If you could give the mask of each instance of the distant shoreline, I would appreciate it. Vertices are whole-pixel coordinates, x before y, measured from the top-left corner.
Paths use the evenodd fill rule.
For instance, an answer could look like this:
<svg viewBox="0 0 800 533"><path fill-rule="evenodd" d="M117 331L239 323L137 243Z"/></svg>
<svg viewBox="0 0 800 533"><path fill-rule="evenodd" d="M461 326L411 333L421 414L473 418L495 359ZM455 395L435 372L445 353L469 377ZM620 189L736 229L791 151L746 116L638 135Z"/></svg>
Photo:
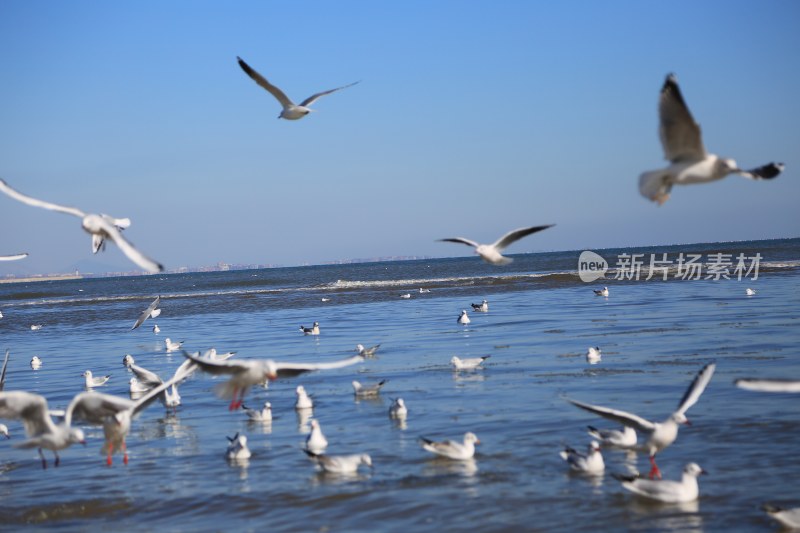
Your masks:
<svg viewBox="0 0 800 533"><path fill-rule="evenodd" d="M19 283L26 282L49 281L71 280L76 279L83 279L83 276L79 275L56 275L52 276L43 276L20 278L4 278L0 279L0 283Z"/></svg>

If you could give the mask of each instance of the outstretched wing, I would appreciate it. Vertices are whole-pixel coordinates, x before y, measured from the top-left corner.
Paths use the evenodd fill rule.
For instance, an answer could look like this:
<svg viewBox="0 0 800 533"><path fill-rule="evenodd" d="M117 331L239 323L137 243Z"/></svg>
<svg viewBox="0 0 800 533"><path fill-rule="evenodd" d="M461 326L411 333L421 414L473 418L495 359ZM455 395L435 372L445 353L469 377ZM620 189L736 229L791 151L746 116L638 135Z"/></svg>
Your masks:
<svg viewBox="0 0 800 533"><path fill-rule="evenodd" d="M112 416L120 412L133 409L136 403L128 399L102 393L90 391L81 393L75 396L67 408L65 416L65 421L68 426L72 419L83 421L92 424L102 424L107 417Z"/></svg>
<svg viewBox="0 0 800 533"><path fill-rule="evenodd" d="M692 406L696 403L708 384L712 377L716 367L715 363L709 363L703 367L689 386L680 402L676 412L683 414Z"/></svg>
<svg viewBox="0 0 800 533"><path fill-rule="evenodd" d="M330 370L342 368L365 361L362 355L357 355L352 357L328 363L298 363L274 362L278 378L283 378L296 376L306 372L320 370Z"/></svg>
<svg viewBox="0 0 800 533"><path fill-rule="evenodd" d="M683 98L674 74L668 74L660 93L659 105L660 127L659 132L666 160L670 161L693 160L705 158L706 152L702 140L700 127L694 120Z"/></svg>
<svg viewBox="0 0 800 533"><path fill-rule="evenodd" d="M125 239L116 227L105 219L97 215L96 222L108 236L130 260L148 272L155 273L163 271L164 266L146 256Z"/></svg>
<svg viewBox="0 0 800 533"><path fill-rule="evenodd" d="M345 88L348 88L360 82L357 81L344 86L321 92L315 94L307 98L301 102L300 106L306 107L311 105L314 102L321 97L327 95Z"/></svg>
<svg viewBox="0 0 800 533"><path fill-rule="evenodd" d="M160 300L160 296L158 296L148 307L146 310L141 313L131 330L137 329L151 314L156 308L159 304Z"/></svg>
<svg viewBox="0 0 800 533"><path fill-rule="evenodd" d="M599 406L590 405L576 400L568 399L569 402L578 407L608 419L643 432L652 432L655 427L654 423L634 414L622 411Z"/></svg>
<svg viewBox="0 0 800 533"><path fill-rule="evenodd" d="M22 419L25 428L26 434L30 439L42 433L49 432L53 429L54 425L50 417L46 399L41 395L20 391L0 392L0 418L11 419Z"/></svg>
<svg viewBox="0 0 800 533"><path fill-rule="evenodd" d="M152 387L160 385L164 381L156 373L132 363L129 367L136 376L138 380L148 387Z"/></svg>
<svg viewBox="0 0 800 533"><path fill-rule="evenodd" d="M765 379L743 378L735 380L735 385L740 388L753 391L770 392L800 393L800 380L778 379Z"/></svg>
<svg viewBox="0 0 800 533"><path fill-rule="evenodd" d="M67 207L36 199L23 194L10 187L4 180L0 179L0 192L2 192L16 200L29 205L73 215L82 218L86 215L86 214L77 208Z"/></svg>
<svg viewBox="0 0 800 533"><path fill-rule="evenodd" d="M479 243L465 238L458 237L456 238L451 238L439 239L439 242L451 242L464 244L473 247L477 248L479 245Z"/></svg>
<svg viewBox="0 0 800 533"><path fill-rule="evenodd" d="M198 354L191 354L183 350L184 357L193 362L204 372L215 375L232 374L236 374L248 370L253 363L252 361L238 359L230 360L222 360L202 358Z"/></svg>
<svg viewBox="0 0 800 533"><path fill-rule="evenodd" d="M245 62L241 58L237 56L237 60L239 65L249 77L255 81L260 86L272 94L280 103L285 108L295 105L278 87L277 87L268 82L269 81L253 69Z"/></svg>
<svg viewBox="0 0 800 533"><path fill-rule="evenodd" d="M0 261L11 261L18 260L26 258L29 254L27 253L19 253L21 254L6 255L0 256Z"/></svg>
<svg viewBox="0 0 800 533"><path fill-rule="evenodd" d="M500 252L514 242L526 236L543 230L551 227L554 225L543 225L541 226L522 228L514 230L502 236L493 246Z"/></svg>
<svg viewBox="0 0 800 533"><path fill-rule="evenodd" d="M772 162L771 163L749 170L740 170L739 174L747 178L755 180L768 179L772 179L778 176L786 166L782 163L778 163Z"/></svg>

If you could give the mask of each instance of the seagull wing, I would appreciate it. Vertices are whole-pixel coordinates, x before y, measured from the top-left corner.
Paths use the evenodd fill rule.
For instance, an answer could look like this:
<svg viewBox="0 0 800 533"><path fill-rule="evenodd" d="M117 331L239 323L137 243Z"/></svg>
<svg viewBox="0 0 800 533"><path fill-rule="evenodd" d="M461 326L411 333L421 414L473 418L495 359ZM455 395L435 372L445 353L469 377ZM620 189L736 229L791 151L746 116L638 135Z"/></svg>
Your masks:
<svg viewBox="0 0 800 533"><path fill-rule="evenodd" d="M255 81L260 86L269 92L279 101L283 108L287 108L293 106L294 104L285 94L282 90L268 82L265 78L252 68L245 62L237 56L237 60L239 65L249 77Z"/></svg>
<svg viewBox="0 0 800 533"><path fill-rule="evenodd" d="M761 379L743 378L735 380L735 385L740 388L753 391L773 392L800 393L800 380L778 379Z"/></svg>
<svg viewBox="0 0 800 533"><path fill-rule="evenodd" d="M160 296L158 296L148 307L146 310L141 313L131 330L138 328L151 314L155 310L158 305L160 301Z"/></svg>
<svg viewBox="0 0 800 533"><path fill-rule="evenodd" d="M84 392L75 396L67 408L65 416L65 421L69 425L72 419L83 421L93 424L102 424L105 419L120 412L133 409L136 403L128 399L97 392Z"/></svg>
<svg viewBox="0 0 800 533"><path fill-rule="evenodd" d="M357 355L352 357L327 363L298 363L274 362L278 378L283 378L296 376L306 372L320 370L329 370L342 368L365 361L362 355Z"/></svg>
<svg viewBox="0 0 800 533"><path fill-rule="evenodd" d="M30 254L27 253L19 253L21 254L7 255L0 256L0 261L10 261L19 260L25 258Z"/></svg>
<svg viewBox="0 0 800 533"><path fill-rule="evenodd" d="M195 355L189 353L184 350L183 355L188 359L197 364L200 369L204 372L216 375L228 374L229 375L234 375L248 370L257 361L239 359L229 360L224 360L208 359L199 357L199 353Z"/></svg>
<svg viewBox="0 0 800 533"><path fill-rule="evenodd" d="M41 395L20 391L0 392L0 418L13 419L22 419L25 429L26 435L30 438L43 433L51 432L54 428L54 424L49 414L46 399Z"/></svg>
<svg viewBox="0 0 800 533"><path fill-rule="evenodd" d="M97 222L110 239L114 241L123 253L132 261L140 267L152 273L160 272L164 270L164 266L149 258L139 251L123 237L119 230L112 224L101 217L98 217Z"/></svg>
<svg viewBox="0 0 800 533"><path fill-rule="evenodd" d="M716 365L712 362L703 367L689 386L680 402L676 412L683 414L692 406L696 403L711 379L715 370Z"/></svg>
<svg viewBox="0 0 800 533"><path fill-rule="evenodd" d="M135 404L132 409L132 416L134 416L157 399L163 396L166 390L181 381L188 376L186 368L190 369L189 374L198 367L191 362L182 372L180 367L173 377L167 381L160 384L146 393L140 398L135 401Z"/></svg>
<svg viewBox="0 0 800 533"><path fill-rule="evenodd" d="M76 208L62 206L33 198L23 194L11 188L4 180L0 179L0 192L2 192L14 199L23 203L33 206L69 214L82 218L85 216L85 213Z"/></svg>
<svg viewBox="0 0 800 533"><path fill-rule="evenodd" d="M465 238L457 237L458 238L453 238L439 239L439 242L451 242L464 244L473 247L477 248L479 245L479 243Z"/></svg>
<svg viewBox="0 0 800 533"><path fill-rule="evenodd" d="M526 236L543 230L551 227L554 225L543 225L541 226L522 228L511 231L501 237L493 246L500 252L514 242Z"/></svg>
<svg viewBox="0 0 800 533"><path fill-rule="evenodd" d="M608 419L643 432L652 432L655 428L654 423L631 413L599 406L590 405L576 400L568 399L569 402L578 407Z"/></svg>
<svg viewBox="0 0 800 533"><path fill-rule="evenodd" d="M159 385L163 383L163 380L155 373L151 371L139 366L135 364L131 364L129 368L136 376L139 381L145 385L150 387L154 387Z"/></svg>
<svg viewBox="0 0 800 533"><path fill-rule="evenodd" d="M2 366L2 370L0 370L0 392L2 392L4 388L7 369L7 365L9 360L10 351L11 350L7 349L5 355L4 361Z"/></svg>
<svg viewBox="0 0 800 533"><path fill-rule="evenodd" d="M340 90L346 88L350 87L360 82L361 81L357 81L344 86L321 92L315 94L307 98L301 102L300 106L307 107L321 97L332 93Z"/></svg>
<svg viewBox="0 0 800 533"><path fill-rule="evenodd" d="M755 180L768 179L772 179L778 176L783 170L785 166L783 163L777 163L773 162L750 170L739 170L738 173L744 177Z"/></svg>
<svg viewBox="0 0 800 533"><path fill-rule="evenodd" d="M659 132L666 160L671 161L704 159L706 152L702 140L700 127L694 120L683 98L674 75L670 73L667 77L661 90L659 102L660 127Z"/></svg>

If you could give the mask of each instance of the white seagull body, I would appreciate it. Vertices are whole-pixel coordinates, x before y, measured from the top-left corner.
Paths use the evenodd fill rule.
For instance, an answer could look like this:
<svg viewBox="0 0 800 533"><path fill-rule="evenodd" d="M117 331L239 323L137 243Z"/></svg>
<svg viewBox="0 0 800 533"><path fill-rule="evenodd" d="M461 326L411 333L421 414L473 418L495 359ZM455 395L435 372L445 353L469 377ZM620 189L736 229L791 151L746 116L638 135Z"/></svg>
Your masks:
<svg viewBox="0 0 800 533"><path fill-rule="evenodd" d="M137 329L146 319L151 317L154 318L161 314L161 310L157 308L160 302L160 296L158 296L140 315L135 323L131 329L132 330Z"/></svg>
<svg viewBox="0 0 800 533"><path fill-rule="evenodd" d="M230 460L242 460L249 459L252 455L247 445L247 437L238 433L233 437L226 437L229 441L229 445L226 451L226 458Z"/></svg>
<svg viewBox="0 0 800 533"><path fill-rule="evenodd" d="M126 354L123 358L122 362L124 366L129 368L131 365L135 364L135 360L133 356L129 354Z"/></svg>
<svg viewBox="0 0 800 533"><path fill-rule="evenodd" d="M296 396L295 409L302 410L309 409L313 409L313 401L311 397L302 385L298 385L296 388Z"/></svg>
<svg viewBox="0 0 800 533"><path fill-rule="evenodd" d="M393 402L389 410L389 414L390 418L395 419L404 419L407 417L408 411L403 399L401 398L396 398Z"/></svg>
<svg viewBox="0 0 800 533"><path fill-rule="evenodd" d="M586 354L586 361L590 364L596 364L601 361L601 351L599 347L589 347Z"/></svg>
<svg viewBox="0 0 800 533"><path fill-rule="evenodd" d="M372 468L372 464L371 457L367 454L339 455L331 455L317 454L309 450L303 450L324 472L340 474L354 474L360 465L364 465Z"/></svg>
<svg viewBox="0 0 800 533"><path fill-rule="evenodd" d="M746 295L749 296L753 296L757 293L756 292L755 290L751 288L747 288L746 291Z"/></svg>
<svg viewBox="0 0 800 533"><path fill-rule="evenodd" d="M306 335L315 335L315 336L320 334L320 330L319 323L315 321L310 329L301 325L300 327L300 331L304 333Z"/></svg>
<svg viewBox="0 0 800 533"><path fill-rule="evenodd" d="M624 426L620 429L598 429L592 426L588 426L588 434L599 441L602 445L625 449L635 447L637 443L637 436L636 432L632 427Z"/></svg>
<svg viewBox="0 0 800 533"><path fill-rule="evenodd" d="M468 358L462 359L454 355L451 359L451 363L455 370L470 370L474 369L479 368L482 363L487 359L492 356L489 355L476 358Z"/></svg>
<svg viewBox="0 0 800 533"><path fill-rule="evenodd" d="M575 400L569 399L573 405L608 419L633 428L646 437L646 441L638 447L649 454L652 468L649 477L660 476L660 472L655 462L656 454L670 445L677 439L679 424L689 424L684 412L696 403L710 381L715 369L715 364L711 363L703 367L687 389L676 410L664 422L653 422L631 413L583 403Z"/></svg>
<svg viewBox="0 0 800 533"><path fill-rule="evenodd" d="M587 454L583 454L573 449L568 447L563 450L559 454L568 464L573 471L589 474L600 474L604 472L605 466L599 443L594 440L589 444Z"/></svg>
<svg viewBox="0 0 800 533"><path fill-rule="evenodd" d="M68 214L78 217L82 219L82 228L88 233L92 235L92 242L93 254L104 248L106 238L112 240L127 257L141 268L151 273L160 272L164 270L162 265L146 256L139 251L121 235L121 230L130 226L130 218L118 219L102 214L88 214L76 208L62 206L33 198L25 195L11 188L4 180L0 179L0 191L14 199L29 205Z"/></svg>
<svg viewBox="0 0 800 533"><path fill-rule="evenodd" d="M95 378L90 370L87 370L82 374L85 379L85 385L87 389L91 389L91 388L105 385L108 380L110 379L110 375L107 375L96 377Z"/></svg>
<svg viewBox="0 0 800 533"><path fill-rule="evenodd" d="M38 356L35 355L31 358L30 365L33 370L38 370L42 365L42 361Z"/></svg>
<svg viewBox="0 0 800 533"><path fill-rule="evenodd" d="M161 331L158 325L156 324L155 323L152 330L154 334L158 334Z"/></svg>
<svg viewBox="0 0 800 533"><path fill-rule="evenodd" d="M747 390L763 392L796 393L800 393L800 380L780 379L767 379L741 378L734 381L737 387Z"/></svg>
<svg viewBox="0 0 800 533"><path fill-rule="evenodd" d="M173 342L170 338L165 338L165 347L167 354L181 349L182 345L185 341L177 341Z"/></svg>
<svg viewBox="0 0 800 533"><path fill-rule="evenodd" d="M608 287L603 287L603 289L596 289L592 291L598 296L608 297L609 295L609 291Z"/></svg>
<svg viewBox="0 0 800 533"><path fill-rule="evenodd" d="M4 436L6 439L10 439L9 431L7 426L4 424L0 424L0 435Z"/></svg>
<svg viewBox="0 0 800 533"><path fill-rule="evenodd" d="M374 398L378 396L382 387L388 380L385 379L377 383L369 386L363 386L360 382L356 381L352 381L352 385L354 390L354 395L358 398Z"/></svg>
<svg viewBox="0 0 800 533"><path fill-rule="evenodd" d="M624 477L619 478L622 482L622 487L631 492L644 498L664 503L683 503L695 501L699 495L698 476L707 473L695 463L689 463L684 467L681 481L657 480L638 478L633 479Z"/></svg>
<svg viewBox="0 0 800 533"><path fill-rule="evenodd" d="M217 393L224 397L232 397L232 401L228 409L232 410L241 407L242 399L250 387L262 383L267 379L272 380L280 378L293 377L308 372L318 370L332 370L346 367L364 361L363 357L357 355L346 359L325 363L292 363L275 361L270 359L233 359L221 361L202 358L197 357L184 351L184 356L196 362L202 371L215 375L229 375L230 379L226 382L218 385Z"/></svg>
<svg viewBox="0 0 800 533"><path fill-rule="evenodd" d="M475 252L486 262L497 265L506 265L514 260L506 257L500 253L506 248L516 241L533 233L552 227L554 225L543 225L534 227L520 228L507 233L500 238L493 244L481 244L463 237L440 239L440 242L452 242L464 244L475 248Z"/></svg>
<svg viewBox="0 0 800 533"><path fill-rule="evenodd" d="M457 323L464 325L468 325L471 321L468 315L466 310L462 310L462 311L457 320Z"/></svg>
<svg viewBox="0 0 800 533"><path fill-rule="evenodd" d="M358 344L356 347L358 354L366 358L374 357L375 353L379 349L381 345L379 344L373 346L366 349L362 344Z"/></svg>
<svg viewBox="0 0 800 533"><path fill-rule="evenodd" d="M152 387L145 384L135 377L131 377L129 381L129 394L136 395L145 393L152 389Z"/></svg>
<svg viewBox="0 0 800 533"><path fill-rule="evenodd" d="M800 507L788 509L766 504L762 506L764 511L786 528L794 530L800 529Z"/></svg>
<svg viewBox="0 0 800 533"><path fill-rule="evenodd" d="M471 306L475 312L488 312L489 310L488 301L484 298L481 304L479 304L471 303Z"/></svg>
<svg viewBox="0 0 800 533"><path fill-rule="evenodd" d="M272 422L272 417L271 402L265 402L264 406L261 410L253 409L249 408L242 404L242 409L244 410L250 421L257 422Z"/></svg>
<svg viewBox="0 0 800 533"><path fill-rule="evenodd" d="M311 430L306 440L306 450L310 451L316 454L320 453L328 446L328 442L322 431L318 421L316 419L312 419L310 423L311 427Z"/></svg>
<svg viewBox="0 0 800 533"><path fill-rule="evenodd" d="M282 118L288 120L297 120L303 118L312 111L309 106L321 97L356 84L357 82L333 89L317 93L305 99L298 105L292 102L285 94L282 90L268 82L265 78L247 64L241 58L237 57L238 63L244 72L260 86L266 90L276 98L283 108L278 118Z"/></svg>
<svg viewBox="0 0 800 533"><path fill-rule="evenodd" d="M639 188L641 195L661 205L668 200L672 186L716 181L734 173L753 180L771 179L777 177L785 166L781 163L772 163L750 170L741 170L733 159L724 159L714 154L707 153L703 143L700 126L695 122L683 98L674 74L669 74L666 78L661 90L659 101L659 110L660 122L659 133L665 157L671 163L667 168L643 173L639 178Z"/></svg>
<svg viewBox="0 0 800 533"><path fill-rule="evenodd" d="M162 404L168 408L175 408L181 405L181 398L178 389L178 385L192 374L199 367L191 361L187 359L178 367L170 380L171 384L160 397ZM130 364L129 368L136 376L139 386L147 390L158 387L164 383L163 379L156 373L134 364ZM131 384L133 387L133 380Z"/></svg>
<svg viewBox="0 0 800 533"><path fill-rule="evenodd" d="M468 460L474 458L475 449L475 445L481 443L473 432L467 432L464 436L463 443L448 440L436 442L422 437L421 440L423 449L440 456L456 460Z"/></svg>

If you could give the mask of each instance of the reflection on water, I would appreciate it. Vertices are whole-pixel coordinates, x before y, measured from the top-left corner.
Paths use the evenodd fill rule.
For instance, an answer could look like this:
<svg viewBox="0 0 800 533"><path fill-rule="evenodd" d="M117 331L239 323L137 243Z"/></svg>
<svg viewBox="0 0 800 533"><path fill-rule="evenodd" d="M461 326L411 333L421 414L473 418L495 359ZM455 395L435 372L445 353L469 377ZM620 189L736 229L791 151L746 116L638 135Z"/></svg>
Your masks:
<svg viewBox="0 0 800 533"><path fill-rule="evenodd" d="M637 515L646 516L644 524L648 530L658 530L703 533L703 520L699 512L699 501L671 504L661 503L639 497L633 496L627 506L629 510Z"/></svg>
<svg viewBox="0 0 800 533"><path fill-rule="evenodd" d="M297 428L300 434L308 434L311 430L310 425L310 421L313 414L313 408L306 408L304 409L295 409L297 420Z"/></svg>
<svg viewBox="0 0 800 533"><path fill-rule="evenodd" d="M474 477L478 471L477 461L473 458L468 460L459 461L441 457L435 457L427 460L423 469L423 474L427 476L457 475L468 479Z"/></svg>

